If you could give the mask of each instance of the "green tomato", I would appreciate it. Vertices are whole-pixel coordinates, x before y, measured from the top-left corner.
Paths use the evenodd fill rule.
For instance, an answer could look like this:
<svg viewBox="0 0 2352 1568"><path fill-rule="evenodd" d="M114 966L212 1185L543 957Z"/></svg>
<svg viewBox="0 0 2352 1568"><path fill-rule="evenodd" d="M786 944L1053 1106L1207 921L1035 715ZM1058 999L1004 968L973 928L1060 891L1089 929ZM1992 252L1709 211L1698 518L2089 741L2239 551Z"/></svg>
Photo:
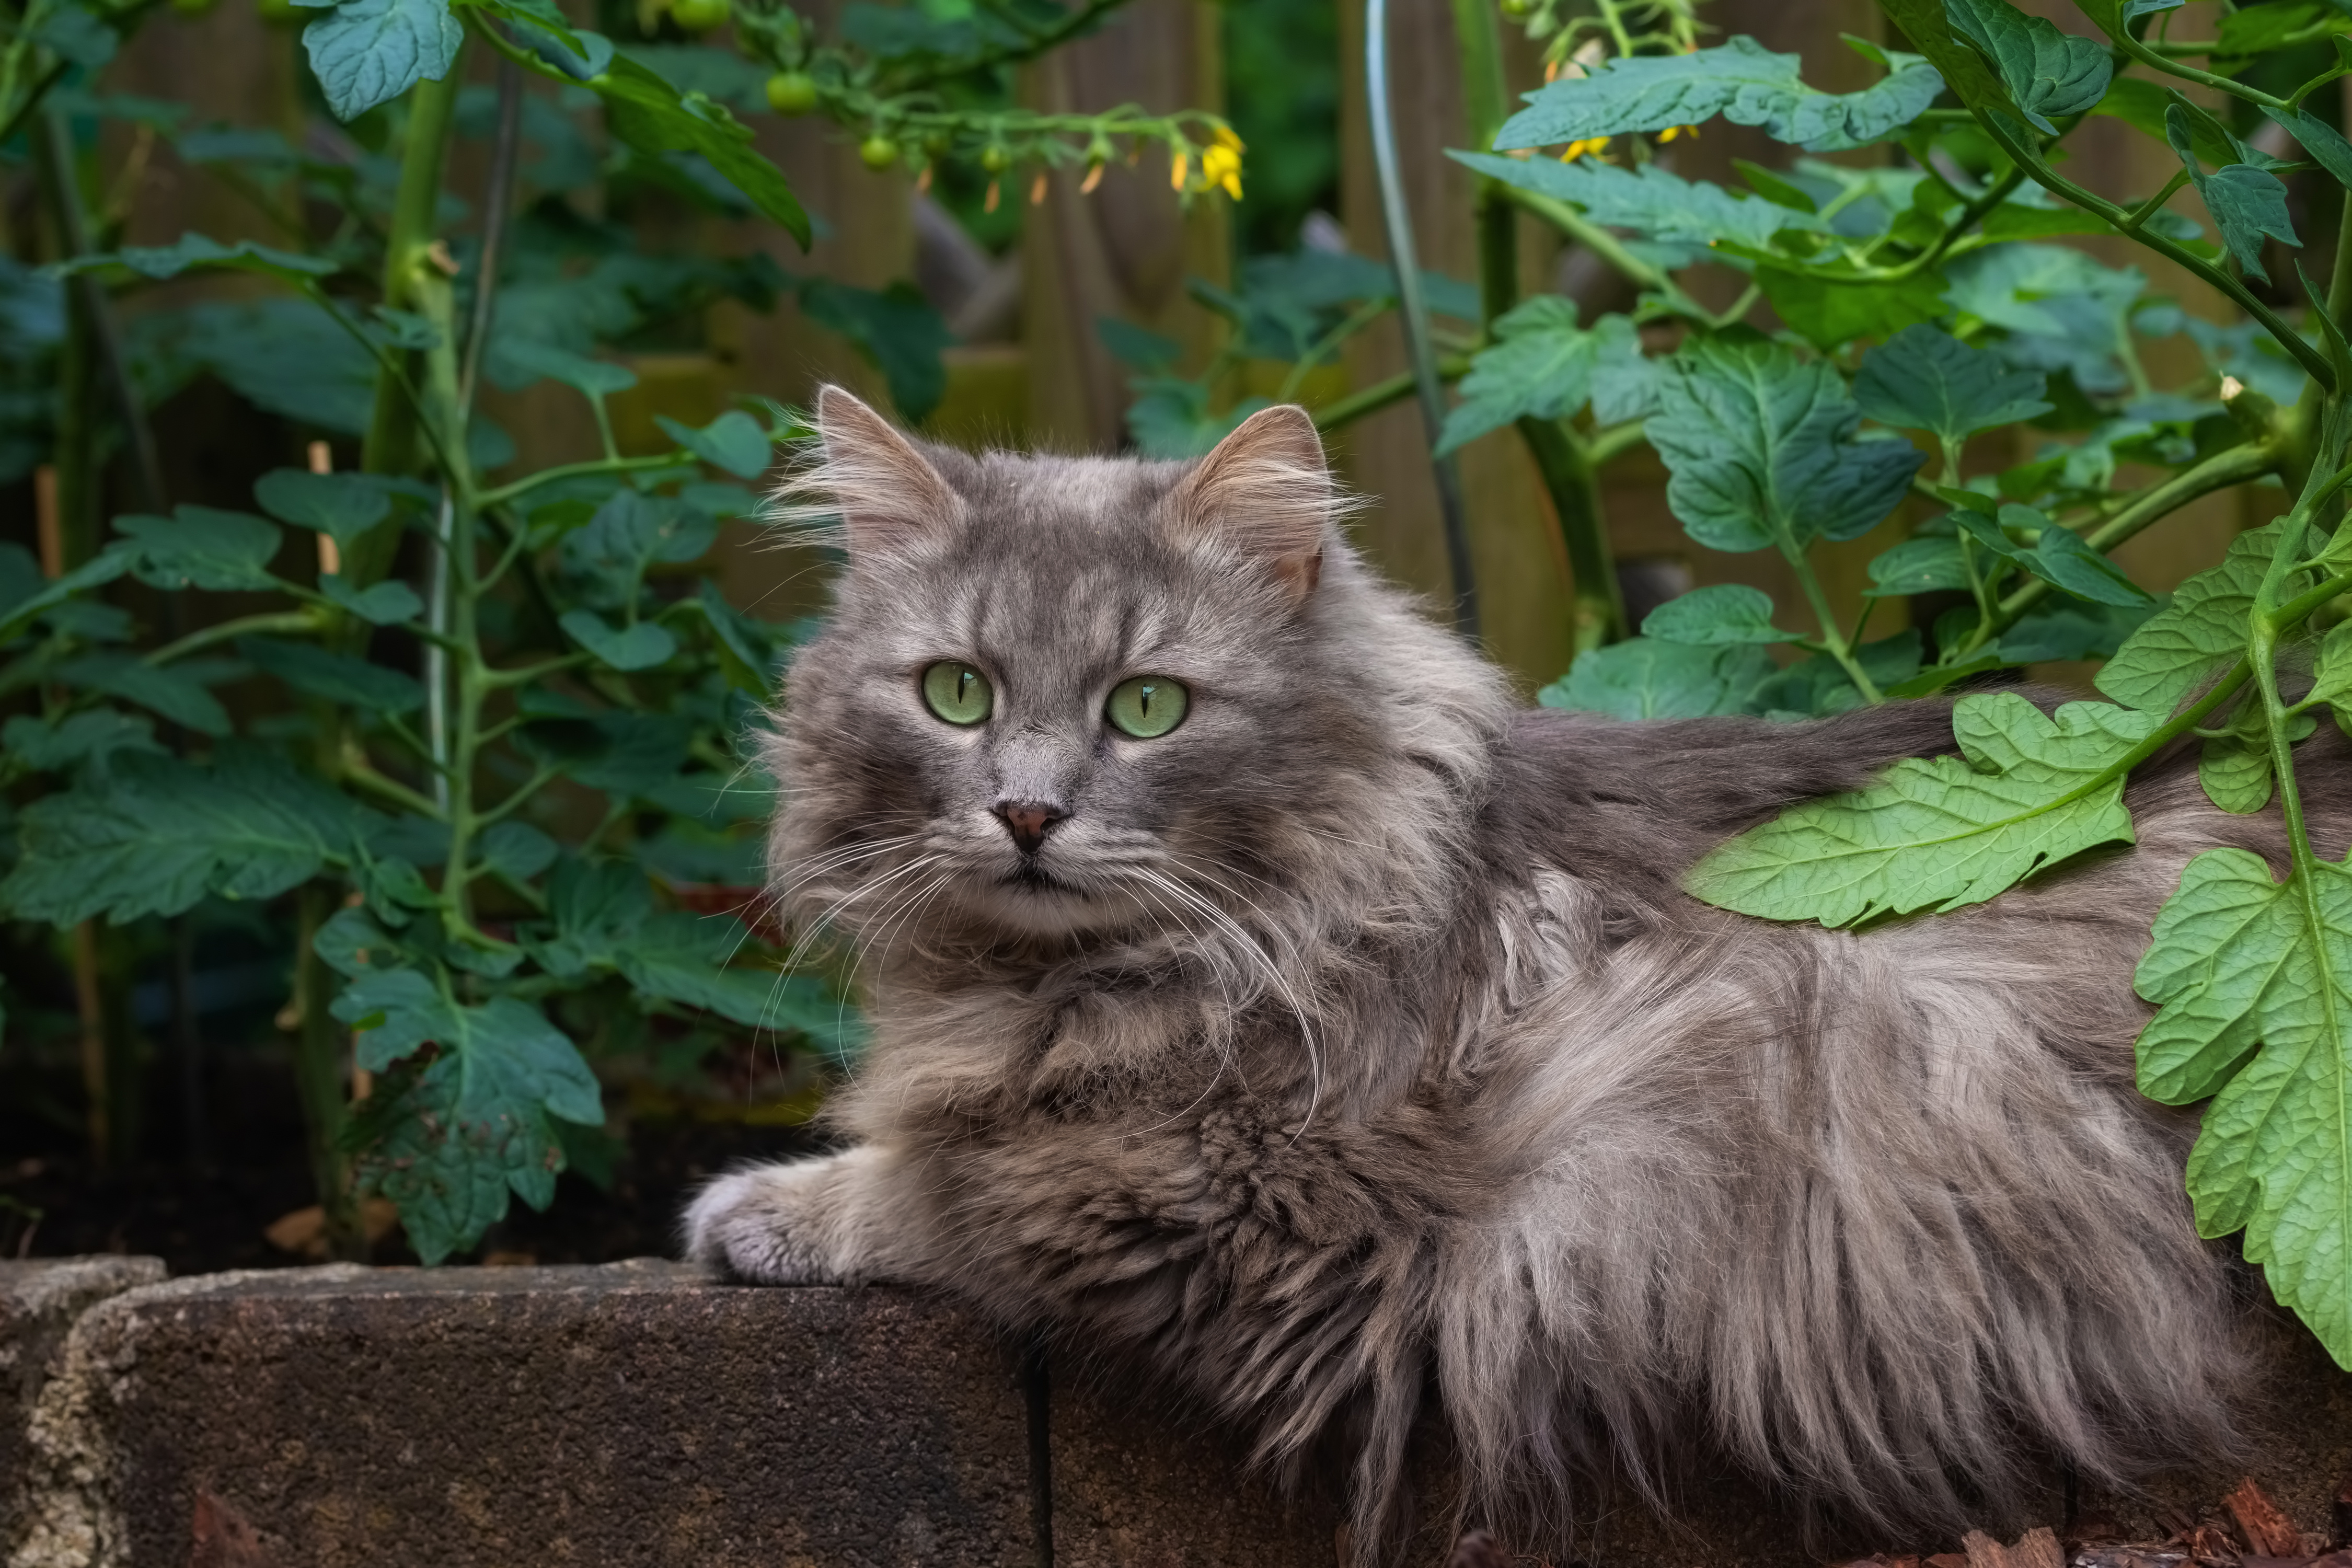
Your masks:
<svg viewBox="0 0 2352 1568"><path fill-rule="evenodd" d="M899 149L895 140L878 133L868 137L860 144L859 154L862 161L869 169L879 171L888 169L898 160Z"/></svg>
<svg viewBox="0 0 2352 1568"><path fill-rule="evenodd" d="M730 18L731 12L730 0L672 0L669 9L671 16L681 28L691 34L705 34L723 26Z"/></svg>
<svg viewBox="0 0 2352 1568"><path fill-rule="evenodd" d="M1106 705L1106 717L1114 727L1130 737L1146 740L1160 737L1171 731L1183 720L1189 706L1189 693L1182 685L1163 676L1146 675L1126 680L1113 689Z"/></svg>
<svg viewBox="0 0 2352 1568"><path fill-rule="evenodd" d="M923 673L920 689L926 704L936 716L951 724L969 728L988 720L992 710L992 688L986 677L971 666L959 661L944 661L929 665Z"/></svg>
<svg viewBox="0 0 2352 1568"><path fill-rule="evenodd" d="M781 72L769 78L765 85L765 96L770 108L778 114L796 116L808 113L818 105L817 86L810 76L802 72Z"/></svg>
<svg viewBox="0 0 2352 1568"><path fill-rule="evenodd" d="M283 27L300 27L320 13L293 4L291 0L257 0L257 10L261 19L268 25Z"/></svg>
<svg viewBox="0 0 2352 1568"><path fill-rule="evenodd" d="M1500 0L1500 9L1505 16L1515 19L1523 18L1530 14L1534 8L1533 0Z"/></svg>
<svg viewBox="0 0 2352 1568"><path fill-rule="evenodd" d="M1012 162L1012 157L1008 150L1000 145L992 144L982 151L980 161L983 169L990 174L1000 174L1009 167Z"/></svg>

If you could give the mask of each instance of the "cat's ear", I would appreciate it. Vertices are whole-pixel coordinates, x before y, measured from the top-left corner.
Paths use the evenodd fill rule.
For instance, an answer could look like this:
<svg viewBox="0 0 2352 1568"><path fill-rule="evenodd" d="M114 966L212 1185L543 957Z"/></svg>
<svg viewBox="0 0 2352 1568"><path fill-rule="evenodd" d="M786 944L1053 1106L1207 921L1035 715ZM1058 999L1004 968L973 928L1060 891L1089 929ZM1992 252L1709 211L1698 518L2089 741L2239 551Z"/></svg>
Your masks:
<svg viewBox="0 0 2352 1568"><path fill-rule="evenodd" d="M1313 593L1319 580L1326 531L1338 500L1320 441L1310 416L1297 405L1279 405L1252 415L1179 481L1165 503L1168 530L1180 542L1218 542L1265 565L1298 603Z"/></svg>
<svg viewBox="0 0 2352 1568"><path fill-rule="evenodd" d="M918 448L872 408L839 386L827 384L818 393L816 422L824 451L823 464L809 476L809 488L822 492L845 525L847 551L854 562L863 557L906 555L946 536L964 520L964 501Z"/></svg>

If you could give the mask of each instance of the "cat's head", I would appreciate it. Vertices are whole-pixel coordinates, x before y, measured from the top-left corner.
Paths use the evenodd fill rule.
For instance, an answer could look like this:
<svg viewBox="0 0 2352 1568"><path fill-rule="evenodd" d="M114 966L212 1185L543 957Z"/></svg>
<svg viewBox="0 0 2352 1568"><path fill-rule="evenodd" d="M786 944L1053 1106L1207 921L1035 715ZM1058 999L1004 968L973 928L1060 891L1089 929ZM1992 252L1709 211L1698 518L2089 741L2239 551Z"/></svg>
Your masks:
<svg viewBox="0 0 2352 1568"><path fill-rule="evenodd" d="M787 793L772 857L778 885L803 920L824 911L869 940L950 931L982 940L1216 931L1364 879L1367 856L1399 869L1431 850L1432 818L1472 796L1503 701L1491 670L1365 571L1339 531L1340 504L1310 418L1295 406L1257 413L1205 458L1188 463L964 452L910 442L856 398L829 386L817 404L823 459L786 489L785 504L836 518L846 560L831 620L794 661L772 761Z"/></svg>

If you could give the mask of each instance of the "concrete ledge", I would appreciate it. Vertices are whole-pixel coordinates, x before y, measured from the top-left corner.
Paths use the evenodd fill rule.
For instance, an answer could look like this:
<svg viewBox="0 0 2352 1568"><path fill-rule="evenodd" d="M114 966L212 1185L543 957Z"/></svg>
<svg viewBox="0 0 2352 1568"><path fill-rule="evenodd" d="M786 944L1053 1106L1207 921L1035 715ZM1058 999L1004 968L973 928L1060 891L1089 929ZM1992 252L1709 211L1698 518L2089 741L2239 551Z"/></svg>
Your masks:
<svg viewBox="0 0 2352 1568"><path fill-rule="evenodd" d="M39 1397L58 1365L69 1331L87 1308L110 1296L163 1279L165 1267L153 1258L103 1257L98 1258L0 1262L0 1544L14 1543L25 1531L23 1484L29 1462L27 1429Z"/></svg>
<svg viewBox="0 0 2352 1568"><path fill-rule="evenodd" d="M1058 1375L1046 1399L1009 1347L945 1303L896 1289L745 1289L666 1262L545 1269L367 1270L345 1267L213 1276L161 1283L153 1259L98 1259L0 1270L0 1568L495 1568L556 1563L744 1568L1033 1568L1049 1526L1055 1568L1328 1568L1339 1521L1328 1497L1287 1500L1241 1474L1239 1440L1139 1403L1133 1390ZM2224 1498L2251 1475L2280 1509L2276 1537L2313 1550L2345 1534L2333 1509L2352 1458L2352 1384L2300 1330L2282 1323L2265 1354L2273 1377L2242 1460L2211 1473L2163 1478L2142 1494L2067 1500L2054 1475L2037 1524L2102 1521L2113 1538L2152 1542L2193 1526L2210 1542L2231 1538ZM1955 1542L1816 1539L1749 1482L1698 1469L1677 1488L1671 1523L1604 1483L1581 1492L1569 1550L1587 1568L1800 1568L1839 1554L1960 1552ZM1438 1458L1423 1469L1429 1531L1445 1524ZM1444 1562L1448 1542L1423 1531L1413 1563ZM1050 1513L1034 1489L1050 1476Z"/></svg>
<svg viewBox="0 0 2352 1568"><path fill-rule="evenodd" d="M903 1293L734 1289L671 1264L425 1272L337 1268L198 1277L119 1295L84 1314L33 1421L29 1521L9 1568L176 1568L208 1557L236 1568L452 1568L571 1563L709 1568L937 1563L1026 1567L1034 1560L1026 1412L1014 1363L953 1310Z"/></svg>

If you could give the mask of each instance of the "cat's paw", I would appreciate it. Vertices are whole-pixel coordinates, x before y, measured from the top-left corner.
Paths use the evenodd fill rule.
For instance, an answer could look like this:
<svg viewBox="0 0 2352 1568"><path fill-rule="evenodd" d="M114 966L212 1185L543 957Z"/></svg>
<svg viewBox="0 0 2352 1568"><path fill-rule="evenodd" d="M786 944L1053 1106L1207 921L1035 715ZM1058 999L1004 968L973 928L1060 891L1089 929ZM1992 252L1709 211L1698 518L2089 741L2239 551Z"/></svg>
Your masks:
<svg viewBox="0 0 2352 1568"><path fill-rule="evenodd" d="M822 1245L823 1228L814 1204L830 1162L813 1160L745 1169L721 1177L702 1191L688 1211L685 1223L687 1257L744 1281L778 1286L847 1283Z"/></svg>

